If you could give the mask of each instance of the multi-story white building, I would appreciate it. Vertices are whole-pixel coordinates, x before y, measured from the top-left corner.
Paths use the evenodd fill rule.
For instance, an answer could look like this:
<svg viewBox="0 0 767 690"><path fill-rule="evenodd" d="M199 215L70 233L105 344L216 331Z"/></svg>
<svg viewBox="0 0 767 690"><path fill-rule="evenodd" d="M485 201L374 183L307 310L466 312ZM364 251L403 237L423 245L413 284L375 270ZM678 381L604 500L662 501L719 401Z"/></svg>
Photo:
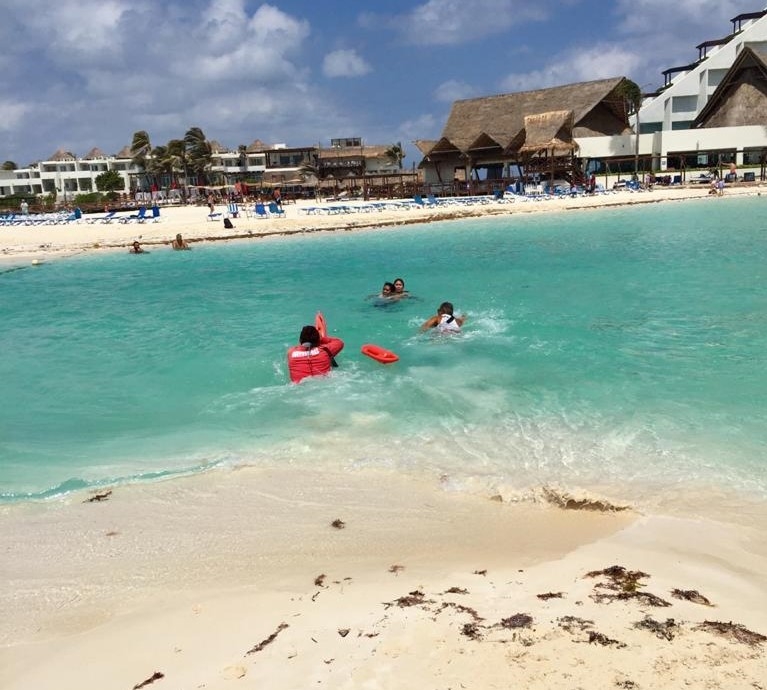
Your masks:
<svg viewBox="0 0 767 690"><path fill-rule="evenodd" d="M317 183L317 177L301 173L305 165L314 166L321 177L335 174L333 179L341 180L340 172L358 177L391 173L394 165L386 153L389 147L364 145L361 139L333 141L328 149L317 146L289 147L284 144L267 145L257 139L251 145L232 150L212 140L212 161L207 181L197 180L191 173L185 182L188 188L199 186L232 186L239 182L243 183L291 186ZM130 147L125 147L115 155L106 155L97 147L81 158L67 151L59 150L50 159L11 171L0 171L0 196L52 194L65 203L74 200L76 195L96 191L96 177L106 171L115 171L124 179L124 191L132 193L157 191L165 195L174 184L169 175L154 176L146 173L131 158Z"/></svg>
<svg viewBox="0 0 767 690"><path fill-rule="evenodd" d="M638 113L630 118L635 133L629 136L585 139L579 141L581 157L593 159L628 158L635 156L642 161L641 168L658 170L714 167L734 163L739 167L763 166L767 142L767 81L767 9L741 14L733 18L731 31L723 37L704 41L697 46L698 58L690 64L669 68L663 72L665 83L657 92L644 96Z"/></svg>

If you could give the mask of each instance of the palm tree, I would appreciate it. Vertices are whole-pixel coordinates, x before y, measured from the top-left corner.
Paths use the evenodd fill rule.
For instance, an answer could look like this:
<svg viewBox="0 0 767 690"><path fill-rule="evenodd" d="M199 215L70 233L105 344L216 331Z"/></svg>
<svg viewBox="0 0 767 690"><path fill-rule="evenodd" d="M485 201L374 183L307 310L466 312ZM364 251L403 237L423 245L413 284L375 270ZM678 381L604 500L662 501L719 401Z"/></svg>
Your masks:
<svg viewBox="0 0 767 690"><path fill-rule="evenodd" d="M130 150L132 161L143 172L147 171L147 157L153 152L149 135L145 130L140 130L133 134Z"/></svg>
<svg viewBox="0 0 767 690"><path fill-rule="evenodd" d="M395 143L390 148L385 151L384 155L393 163L397 165L399 170L403 169L402 168L402 160L406 157L404 151L400 142Z"/></svg>
<svg viewBox="0 0 767 690"><path fill-rule="evenodd" d="M186 133L183 140L185 149L186 163L189 169L196 173L198 180L207 182L207 173L211 166L212 162L212 150L210 142L207 140L202 130L198 127L192 127Z"/></svg>
<svg viewBox="0 0 767 690"><path fill-rule="evenodd" d="M11 171L16 170L18 166L17 165L14 161L8 160L2 164L1 169L5 171Z"/></svg>
<svg viewBox="0 0 767 690"><path fill-rule="evenodd" d="M170 171L172 182L178 182L179 178L184 177L181 186L184 200L186 200L187 194L188 161L186 148L184 140L180 139L172 139L166 144L165 168Z"/></svg>
<svg viewBox="0 0 767 690"><path fill-rule="evenodd" d="M640 87L634 81L625 78L616 88L617 94L621 100L627 122L629 115L637 115L635 137L634 175L638 176L639 160L639 117L638 115L642 100L642 92Z"/></svg>

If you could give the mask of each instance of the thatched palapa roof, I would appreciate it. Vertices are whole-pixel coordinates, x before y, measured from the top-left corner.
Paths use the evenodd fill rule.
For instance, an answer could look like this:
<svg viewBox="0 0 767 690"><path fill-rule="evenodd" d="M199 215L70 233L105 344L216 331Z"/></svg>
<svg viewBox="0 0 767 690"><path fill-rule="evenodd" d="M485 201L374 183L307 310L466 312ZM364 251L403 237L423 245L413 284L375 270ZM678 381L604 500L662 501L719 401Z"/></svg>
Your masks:
<svg viewBox="0 0 767 690"><path fill-rule="evenodd" d="M525 132L525 119L529 116L542 116L555 112L567 111L572 113L571 139L577 136L593 136L622 133L629 130L624 99L620 96L620 86L625 80L624 76L586 82L530 91L461 100L454 103L440 139L428 152L429 157L435 154L453 155L458 151L466 155L473 150L486 150L511 151L528 144L529 137ZM547 116L540 123L551 121L551 116Z"/></svg>
<svg viewBox="0 0 767 690"><path fill-rule="evenodd" d="M577 145L573 139L573 110L559 110L540 114L524 116L525 142L519 149L520 153L534 153L541 150L562 151L570 152L576 149Z"/></svg>
<svg viewBox="0 0 767 690"><path fill-rule="evenodd" d="M58 161L75 160L75 156L70 152L66 151L62 149L58 149L48 160L53 161Z"/></svg>
<svg viewBox="0 0 767 690"><path fill-rule="evenodd" d="M732 127L754 125L763 125L767 120L767 50L754 46L745 46L740 53L692 124L691 128Z"/></svg>
<svg viewBox="0 0 767 690"><path fill-rule="evenodd" d="M107 157L102 150L97 147L93 147L84 157L84 159L87 160L103 159Z"/></svg>

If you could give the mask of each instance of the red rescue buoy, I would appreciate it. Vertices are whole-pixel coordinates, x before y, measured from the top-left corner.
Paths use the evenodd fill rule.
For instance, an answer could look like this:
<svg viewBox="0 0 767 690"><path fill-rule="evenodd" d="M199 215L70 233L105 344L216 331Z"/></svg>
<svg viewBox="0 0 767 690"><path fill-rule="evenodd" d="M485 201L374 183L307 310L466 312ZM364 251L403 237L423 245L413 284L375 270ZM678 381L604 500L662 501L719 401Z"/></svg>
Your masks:
<svg viewBox="0 0 767 690"><path fill-rule="evenodd" d="M361 346L361 353L383 364L389 364L398 361L399 357L391 351L377 345L368 343Z"/></svg>

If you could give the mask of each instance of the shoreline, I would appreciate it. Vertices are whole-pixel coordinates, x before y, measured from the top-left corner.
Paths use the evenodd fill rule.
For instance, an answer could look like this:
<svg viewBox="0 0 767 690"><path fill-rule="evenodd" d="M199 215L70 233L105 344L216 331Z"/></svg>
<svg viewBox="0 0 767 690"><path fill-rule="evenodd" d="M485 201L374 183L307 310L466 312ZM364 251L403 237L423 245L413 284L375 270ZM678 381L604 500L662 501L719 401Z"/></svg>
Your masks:
<svg viewBox="0 0 767 690"><path fill-rule="evenodd" d="M335 687L401 687L403 677L414 687L503 687L513 680L528 688L537 685L648 687L758 687L767 666L767 541L759 527L739 528L712 521L503 503L489 498L443 491L438 485L383 471L316 473L242 468L148 485L120 487L102 501L87 501L81 492L55 502L30 504L0 511L0 538L8 558L0 635L0 687L134 687L159 672L156 688L221 687ZM626 584L634 572L639 587Z"/></svg>
<svg viewBox="0 0 767 690"><path fill-rule="evenodd" d="M168 248L178 232L194 247L212 242L225 242L305 235L309 233L382 229L406 225L495 216L513 217L521 213L565 213L582 210L674 201L710 199L714 203L720 199L760 196L767 186L759 184L755 186L728 188L724 197L710 197L707 188L657 188L653 191L635 192L622 191L586 197L516 201L511 203L491 202L466 206L454 205L333 214L306 213L306 208L334 206L301 201L285 206L286 217L261 219L245 217L242 204L239 218L233 220L234 230L224 229L222 220L225 207L216 207L222 216L213 221L207 220L207 206L162 207L159 221L94 223L84 222L62 225L0 226L0 264L23 264L30 259L42 263L53 259L88 253L127 251L132 242L137 239L149 249ZM353 209L361 202L347 202L346 206Z"/></svg>

